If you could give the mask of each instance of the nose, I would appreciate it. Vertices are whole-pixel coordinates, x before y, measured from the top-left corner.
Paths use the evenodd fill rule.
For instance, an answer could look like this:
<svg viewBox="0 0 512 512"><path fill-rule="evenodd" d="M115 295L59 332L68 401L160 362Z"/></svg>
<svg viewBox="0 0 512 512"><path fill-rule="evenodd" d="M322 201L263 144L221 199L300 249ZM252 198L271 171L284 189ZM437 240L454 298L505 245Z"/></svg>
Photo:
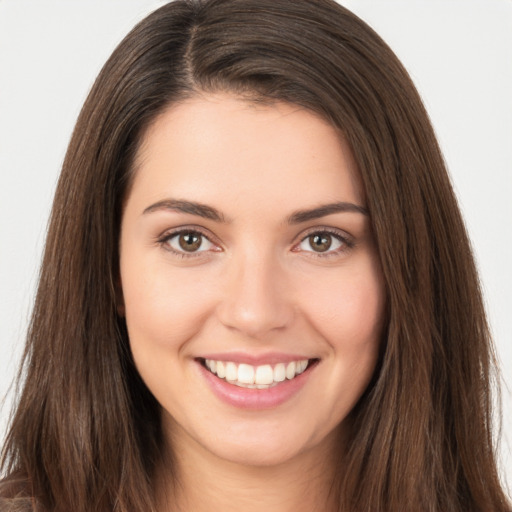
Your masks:
<svg viewBox="0 0 512 512"><path fill-rule="evenodd" d="M235 257L229 262L221 300L216 311L220 321L224 326L252 338L261 338L270 332L285 329L292 321L294 310L289 287L286 283L285 273L280 264L269 256L254 251L244 256Z"/></svg>

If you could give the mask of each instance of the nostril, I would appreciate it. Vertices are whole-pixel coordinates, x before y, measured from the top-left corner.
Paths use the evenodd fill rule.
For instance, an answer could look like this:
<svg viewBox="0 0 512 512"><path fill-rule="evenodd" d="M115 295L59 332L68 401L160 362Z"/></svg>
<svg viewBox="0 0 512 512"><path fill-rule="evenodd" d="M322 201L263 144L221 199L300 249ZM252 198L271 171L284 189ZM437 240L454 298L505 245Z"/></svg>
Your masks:
<svg viewBox="0 0 512 512"><path fill-rule="evenodd" d="M260 337L271 331L280 330L285 328L289 325L292 315L292 310L284 304L278 305L269 300L265 303L246 300L245 304L241 301L233 297L228 303L222 304L218 312L218 316L222 324L226 327L240 332L251 337L256 338Z"/></svg>

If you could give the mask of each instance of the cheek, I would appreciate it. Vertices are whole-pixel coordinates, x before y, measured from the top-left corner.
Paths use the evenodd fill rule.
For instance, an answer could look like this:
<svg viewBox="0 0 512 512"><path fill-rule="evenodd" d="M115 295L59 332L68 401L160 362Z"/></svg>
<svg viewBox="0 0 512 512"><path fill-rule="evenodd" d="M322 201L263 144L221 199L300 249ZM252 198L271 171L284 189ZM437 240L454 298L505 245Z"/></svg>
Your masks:
<svg viewBox="0 0 512 512"><path fill-rule="evenodd" d="M137 345L159 346L163 349L170 347L178 347L192 337L199 329L211 307L212 300L207 291L211 288L203 277L192 275L188 272L170 271L168 263L164 261L146 262L143 266L121 267L122 284L126 319L132 349L136 350ZM142 273L141 268L146 269Z"/></svg>
<svg viewBox="0 0 512 512"><path fill-rule="evenodd" d="M337 298L338 307L336 311L331 311L330 321L326 321L326 328L324 332L334 356L332 370L328 385L332 396L338 397L332 411L333 416L339 415L335 420L343 420L356 405L367 388L375 372L378 360L382 336L385 302L380 282L376 281L354 283L350 288L346 282L345 292Z"/></svg>
<svg viewBox="0 0 512 512"><path fill-rule="evenodd" d="M328 280L317 280L315 291L308 302L308 319L324 341L333 364L328 383L326 384L327 392L336 397L343 397L342 401L338 398L331 414L346 414L356 403L370 382L377 363L384 324L385 298L384 285L378 265L371 258L367 264L353 268L347 267L344 272L337 273Z"/></svg>
<svg viewBox="0 0 512 512"><path fill-rule="evenodd" d="M373 346L379 343L383 324L385 305L385 296L383 283L379 269L372 265L363 271L348 268L341 275L334 275L329 279L317 282L308 302L308 314L311 321L329 343L334 350L341 348L365 349L367 345Z"/></svg>

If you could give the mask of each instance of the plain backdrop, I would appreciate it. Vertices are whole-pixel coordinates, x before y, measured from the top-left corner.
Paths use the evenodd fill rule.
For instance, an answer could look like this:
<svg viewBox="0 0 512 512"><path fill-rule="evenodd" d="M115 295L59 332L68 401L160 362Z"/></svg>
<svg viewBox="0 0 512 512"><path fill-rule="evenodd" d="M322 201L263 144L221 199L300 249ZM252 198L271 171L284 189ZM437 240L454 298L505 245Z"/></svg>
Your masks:
<svg viewBox="0 0 512 512"><path fill-rule="evenodd" d="M440 141L472 240L480 271L491 325L503 371L503 432L501 450L504 477L512 484L512 204L512 2L508 0L347 0L341 2L373 26L395 51L409 71L423 97ZM7 393L17 368L35 289L48 216L56 181L73 125L88 91L101 66L119 41L140 18L165 2L150 0L0 0L0 399ZM0 440L4 434L13 392L7 394L0 416Z"/></svg>

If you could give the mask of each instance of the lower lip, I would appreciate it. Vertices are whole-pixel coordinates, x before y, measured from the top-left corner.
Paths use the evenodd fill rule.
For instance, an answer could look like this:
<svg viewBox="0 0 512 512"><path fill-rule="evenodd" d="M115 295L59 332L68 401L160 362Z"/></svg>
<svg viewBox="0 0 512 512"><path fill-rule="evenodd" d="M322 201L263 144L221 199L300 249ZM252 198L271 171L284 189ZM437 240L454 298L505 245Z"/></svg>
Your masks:
<svg viewBox="0 0 512 512"><path fill-rule="evenodd" d="M217 377L204 367L201 363L197 362L202 374L212 391L219 399L228 404L237 408L258 410L275 408L291 399L301 390L309 378L313 368L309 368L303 373L290 380L286 380L276 385L266 389L253 389L237 386Z"/></svg>

